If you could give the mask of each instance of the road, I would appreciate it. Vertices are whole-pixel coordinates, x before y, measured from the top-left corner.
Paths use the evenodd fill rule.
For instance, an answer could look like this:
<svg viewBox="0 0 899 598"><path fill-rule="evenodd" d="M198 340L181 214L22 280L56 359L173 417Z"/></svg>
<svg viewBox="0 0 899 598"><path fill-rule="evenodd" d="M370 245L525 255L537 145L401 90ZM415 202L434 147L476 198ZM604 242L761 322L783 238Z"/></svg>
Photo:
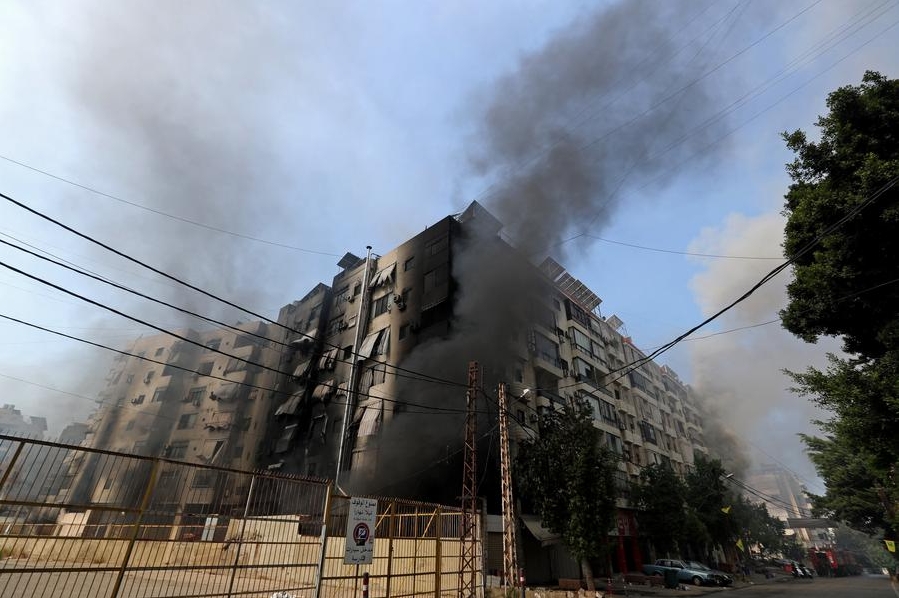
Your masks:
<svg viewBox="0 0 899 598"><path fill-rule="evenodd" d="M725 590L717 593L731 593L736 598L750 598L779 596L801 598L807 597L822 598L899 598L899 586L891 582L888 576L880 575L869 575L852 577L832 578L816 578L812 580L794 580L782 583L760 584L729 592Z"/></svg>

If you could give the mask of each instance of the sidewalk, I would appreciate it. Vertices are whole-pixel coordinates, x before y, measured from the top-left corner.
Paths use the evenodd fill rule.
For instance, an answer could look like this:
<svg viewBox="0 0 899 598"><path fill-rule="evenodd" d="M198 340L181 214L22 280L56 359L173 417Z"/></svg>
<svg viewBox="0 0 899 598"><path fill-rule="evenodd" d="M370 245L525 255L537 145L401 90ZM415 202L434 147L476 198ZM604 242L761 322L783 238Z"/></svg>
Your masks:
<svg viewBox="0 0 899 598"><path fill-rule="evenodd" d="M547 588L529 588L526 593L526 598L585 598L621 596L635 596L674 597L701 596L721 592L730 592L751 586L792 581L793 577L785 572L776 572L773 578L767 579L762 574L754 574L746 581L736 580L731 587L681 586L682 589L670 589L658 586L653 586L638 584L624 584L620 582L613 582L612 592L608 594L606 585L598 585L595 594L584 590L579 591L563 590ZM500 590L495 596L503 596Z"/></svg>

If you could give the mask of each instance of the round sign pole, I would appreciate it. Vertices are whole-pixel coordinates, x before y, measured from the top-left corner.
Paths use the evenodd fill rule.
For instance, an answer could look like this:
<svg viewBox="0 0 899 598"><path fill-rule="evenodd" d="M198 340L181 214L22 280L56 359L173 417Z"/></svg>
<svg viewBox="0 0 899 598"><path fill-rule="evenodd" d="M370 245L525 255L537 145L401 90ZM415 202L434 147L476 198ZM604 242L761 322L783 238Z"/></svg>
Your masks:
<svg viewBox="0 0 899 598"><path fill-rule="evenodd" d="M362 579L362 598L369 598L369 572L364 572Z"/></svg>

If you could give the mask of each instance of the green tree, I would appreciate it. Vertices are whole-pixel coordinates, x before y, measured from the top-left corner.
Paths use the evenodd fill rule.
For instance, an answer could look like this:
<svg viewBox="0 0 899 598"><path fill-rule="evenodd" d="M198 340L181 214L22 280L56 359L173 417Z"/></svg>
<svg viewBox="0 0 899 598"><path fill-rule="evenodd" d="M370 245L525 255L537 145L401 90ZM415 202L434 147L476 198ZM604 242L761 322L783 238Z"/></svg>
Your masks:
<svg viewBox="0 0 899 598"><path fill-rule="evenodd" d="M789 303L781 313L784 328L810 343L823 336L842 337L846 358L832 356L825 372L813 368L792 374L798 394L808 396L833 415L831 419L818 423L826 437L803 437L809 452L827 486L827 495L812 497L817 511L869 531L883 526L888 537L894 537L899 526L899 476L896 471L899 455L899 295L899 81L868 71L859 86L845 86L828 95L828 114L817 119L821 139L814 143L800 130L783 136L796 157L787 169L793 181L785 197L785 255L794 260L793 277L787 288ZM853 464L854 472L845 472L847 462Z"/></svg>
<svg viewBox="0 0 899 598"><path fill-rule="evenodd" d="M731 504L730 494L724 483L726 473L720 461L715 459L709 459L701 455L697 455L693 468L685 477L687 506L705 531L705 541L700 544L696 543L692 545L697 554L701 555L701 560L711 560L711 550L714 545L729 546L736 530L728 514L722 510ZM703 536L695 532L700 530L693 530L694 538Z"/></svg>
<svg viewBox="0 0 899 598"><path fill-rule="evenodd" d="M608 546L607 532L612 528L616 508L615 473L619 457L600 444L600 433L593 425L588 412L577 407L568 407L558 411L551 412L541 417L538 438L521 444L516 463L516 477L519 494L541 519L543 525L561 536L568 549L580 562L583 575L590 590L595 589L591 559L598 559L605 556Z"/></svg>
<svg viewBox="0 0 899 598"><path fill-rule="evenodd" d="M650 465L641 470L639 483L634 485L632 492L633 505L638 509L636 517L641 533L647 535L660 556L672 556L685 532L684 504L686 489L683 481L669 465Z"/></svg>
<svg viewBox="0 0 899 598"><path fill-rule="evenodd" d="M899 285L893 284L899 275L899 187L894 186L868 203L875 195L899 176L899 81L891 80L877 73L866 72L861 85L843 87L827 96L828 114L819 118L820 140L812 143L802 130L784 134L787 145L797 156L787 169L793 181L786 195L785 214L787 218L784 247L786 256L795 259L793 280L788 285L789 304L781 313L784 327L810 343L822 336L842 336L848 353L875 358L896 347L899 340ZM858 213L835 229L827 230L858 207ZM807 244L819 240L813 251L803 252Z"/></svg>
<svg viewBox="0 0 899 598"><path fill-rule="evenodd" d="M735 531L735 537L741 538L744 543L744 550L748 551L750 546L759 545L763 554L772 554L779 553L783 547L785 538L785 526L784 522L770 515L765 504L756 504L744 497L735 494L731 495L732 507L729 514Z"/></svg>

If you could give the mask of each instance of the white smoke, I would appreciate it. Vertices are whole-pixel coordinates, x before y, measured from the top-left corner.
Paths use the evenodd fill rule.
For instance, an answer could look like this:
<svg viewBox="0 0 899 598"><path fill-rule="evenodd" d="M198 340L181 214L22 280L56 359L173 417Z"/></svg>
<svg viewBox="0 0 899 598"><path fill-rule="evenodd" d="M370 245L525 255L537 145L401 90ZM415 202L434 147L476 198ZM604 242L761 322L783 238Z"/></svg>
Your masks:
<svg viewBox="0 0 899 598"><path fill-rule="evenodd" d="M807 400L790 392L791 381L781 370L803 371L808 366L824 367L826 351L837 352L840 344L827 338L814 345L804 343L783 329L776 320L778 311L786 304L786 286L790 272L786 270L716 321L716 327L697 333L700 337L722 332L713 336L688 342L697 390L709 399L726 427L749 446L754 465L778 461L807 480L815 480L815 474L797 434L817 432L810 420L826 419L826 415ZM748 257L777 257L781 255L784 220L779 213L770 212L755 216L731 213L719 227L705 229L691 243L689 251L698 253ZM698 258L705 269L690 281L694 296L705 316L710 315L743 293L781 261L775 260Z"/></svg>

